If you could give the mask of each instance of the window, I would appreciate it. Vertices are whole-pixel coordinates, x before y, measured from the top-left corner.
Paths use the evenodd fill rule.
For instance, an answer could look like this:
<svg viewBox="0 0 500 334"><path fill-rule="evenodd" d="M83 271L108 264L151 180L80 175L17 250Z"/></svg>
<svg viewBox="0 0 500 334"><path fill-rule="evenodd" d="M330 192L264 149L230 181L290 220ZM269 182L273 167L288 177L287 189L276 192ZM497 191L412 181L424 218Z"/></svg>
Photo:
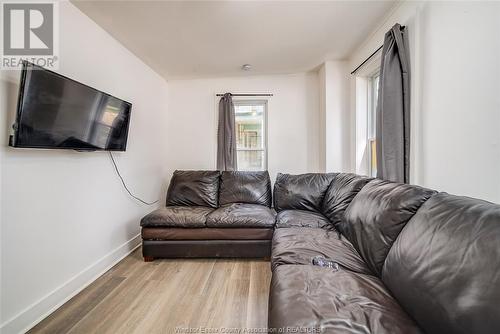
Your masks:
<svg viewBox="0 0 500 334"><path fill-rule="evenodd" d="M234 100L235 114L235 124L237 151L237 162L238 170L245 171L259 171L267 169L267 149L266 145L267 139L266 123L267 115L267 101L263 100Z"/></svg>
<svg viewBox="0 0 500 334"><path fill-rule="evenodd" d="M369 78L368 87L368 95L369 93L368 102L368 129L367 133L368 167L368 174L373 177L376 177L377 172L376 149L376 111L378 100L378 93L380 74L377 72Z"/></svg>
<svg viewBox="0 0 500 334"><path fill-rule="evenodd" d="M355 153L355 170L358 174L376 177L377 172L376 149L376 111L378 99L378 92L380 77L380 66L381 62L380 53L374 56L356 72L355 81Z"/></svg>

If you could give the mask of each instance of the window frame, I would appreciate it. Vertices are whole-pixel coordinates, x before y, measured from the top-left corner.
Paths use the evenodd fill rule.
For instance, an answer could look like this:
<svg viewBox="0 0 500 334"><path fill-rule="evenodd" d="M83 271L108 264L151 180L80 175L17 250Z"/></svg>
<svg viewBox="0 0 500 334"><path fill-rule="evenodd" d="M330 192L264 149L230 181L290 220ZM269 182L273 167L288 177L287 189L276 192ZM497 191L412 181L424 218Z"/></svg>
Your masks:
<svg viewBox="0 0 500 334"><path fill-rule="evenodd" d="M263 171L268 171L268 100L260 98L256 99L250 99L246 97L237 98L239 97L233 97L233 104L235 108L235 121L236 119L236 105L251 106L264 106L263 117L263 122L262 126L263 130L263 139L262 141L263 145L263 149L242 149L236 148L237 154L241 151L247 151L245 152L255 151L264 152L263 157ZM238 165L237 167L237 171L242 171Z"/></svg>
<svg viewBox="0 0 500 334"><path fill-rule="evenodd" d="M374 116L369 114L375 111L372 105L374 104L373 83L372 79L380 73L381 61L381 52L378 52L365 64L357 70L353 78L354 86L354 106L355 120L353 125L354 129L354 140L355 144L353 152L353 162L356 173L364 175L372 175L374 172L371 167L371 143L368 139L373 139L375 127ZM373 124L373 128L370 129L371 124Z"/></svg>
<svg viewBox="0 0 500 334"><path fill-rule="evenodd" d="M368 96L367 101L368 101L367 112L367 136L366 140L367 144L367 151L368 157L367 162L368 166L367 167L368 175L372 177L376 177L376 174L374 175L372 156L373 153L372 150L373 143L376 142L376 108L379 101L375 102L375 95L378 101L378 92L377 92L380 82L380 68L376 68L367 78L368 84L368 88L367 92ZM379 83L375 86L375 80L378 78Z"/></svg>

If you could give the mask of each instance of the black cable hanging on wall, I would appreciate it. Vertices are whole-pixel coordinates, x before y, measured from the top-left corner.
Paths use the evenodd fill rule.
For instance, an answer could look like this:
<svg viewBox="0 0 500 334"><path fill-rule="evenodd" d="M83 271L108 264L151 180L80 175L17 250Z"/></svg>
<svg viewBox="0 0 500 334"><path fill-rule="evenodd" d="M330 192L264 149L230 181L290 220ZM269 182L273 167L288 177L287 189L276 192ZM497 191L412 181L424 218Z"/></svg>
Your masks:
<svg viewBox="0 0 500 334"><path fill-rule="evenodd" d="M123 186L130 196L134 199L146 205L151 205L155 204L159 202L159 200L157 200L153 202L147 202L138 197L133 194L132 193L127 186L118 168L111 151L108 151L110 157L113 164L115 170L117 174L120 179Z"/></svg>

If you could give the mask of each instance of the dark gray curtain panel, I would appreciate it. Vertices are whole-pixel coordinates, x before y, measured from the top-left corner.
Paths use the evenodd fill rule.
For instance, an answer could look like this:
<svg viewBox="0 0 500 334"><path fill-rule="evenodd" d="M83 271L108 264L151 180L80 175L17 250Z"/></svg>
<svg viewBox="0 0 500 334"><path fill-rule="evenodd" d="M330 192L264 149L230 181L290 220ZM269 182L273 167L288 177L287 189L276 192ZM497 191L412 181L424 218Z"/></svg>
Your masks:
<svg viewBox="0 0 500 334"><path fill-rule="evenodd" d="M237 161L235 129L235 113L231 93L226 93L221 98L219 102L218 126L217 147L217 169L221 171L233 171L237 170Z"/></svg>
<svg viewBox="0 0 500 334"><path fill-rule="evenodd" d="M409 48L407 30L396 23L385 35L382 55L378 101L376 113L376 143L377 177L396 182L409 183L410 143L410 65L408 52Z"/></svg>

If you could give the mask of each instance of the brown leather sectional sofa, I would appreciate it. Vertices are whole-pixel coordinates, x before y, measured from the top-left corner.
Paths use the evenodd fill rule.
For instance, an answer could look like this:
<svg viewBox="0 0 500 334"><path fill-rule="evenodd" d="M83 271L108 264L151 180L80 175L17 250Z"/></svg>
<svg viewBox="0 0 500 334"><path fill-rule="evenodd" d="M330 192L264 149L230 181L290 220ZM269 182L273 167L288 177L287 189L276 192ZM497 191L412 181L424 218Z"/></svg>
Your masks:
<svg viewBox="0 0 500 334"><path fill-rule="evenodd" d="M351 174L332 174L278 175L274 188L274 207L277 211L271 256L272 279L270 292L268 325L271 333L461 333L500 333L500 206L485 201L442 193L416 186L389 182ZM339 267L331 268L314 265L313 260L318 255L333 262ZM241 199L236 196L222 206L230 206ZM149 251L147 242L156 240L145 240L145 256ZM239 237L245 235L244 227L237 227L240 231ZM204 226L200 225L199 230L207 230L208 218ZM144 226L143 232L154 227ZM183 193L190 193L185 187Z"/></svg>

